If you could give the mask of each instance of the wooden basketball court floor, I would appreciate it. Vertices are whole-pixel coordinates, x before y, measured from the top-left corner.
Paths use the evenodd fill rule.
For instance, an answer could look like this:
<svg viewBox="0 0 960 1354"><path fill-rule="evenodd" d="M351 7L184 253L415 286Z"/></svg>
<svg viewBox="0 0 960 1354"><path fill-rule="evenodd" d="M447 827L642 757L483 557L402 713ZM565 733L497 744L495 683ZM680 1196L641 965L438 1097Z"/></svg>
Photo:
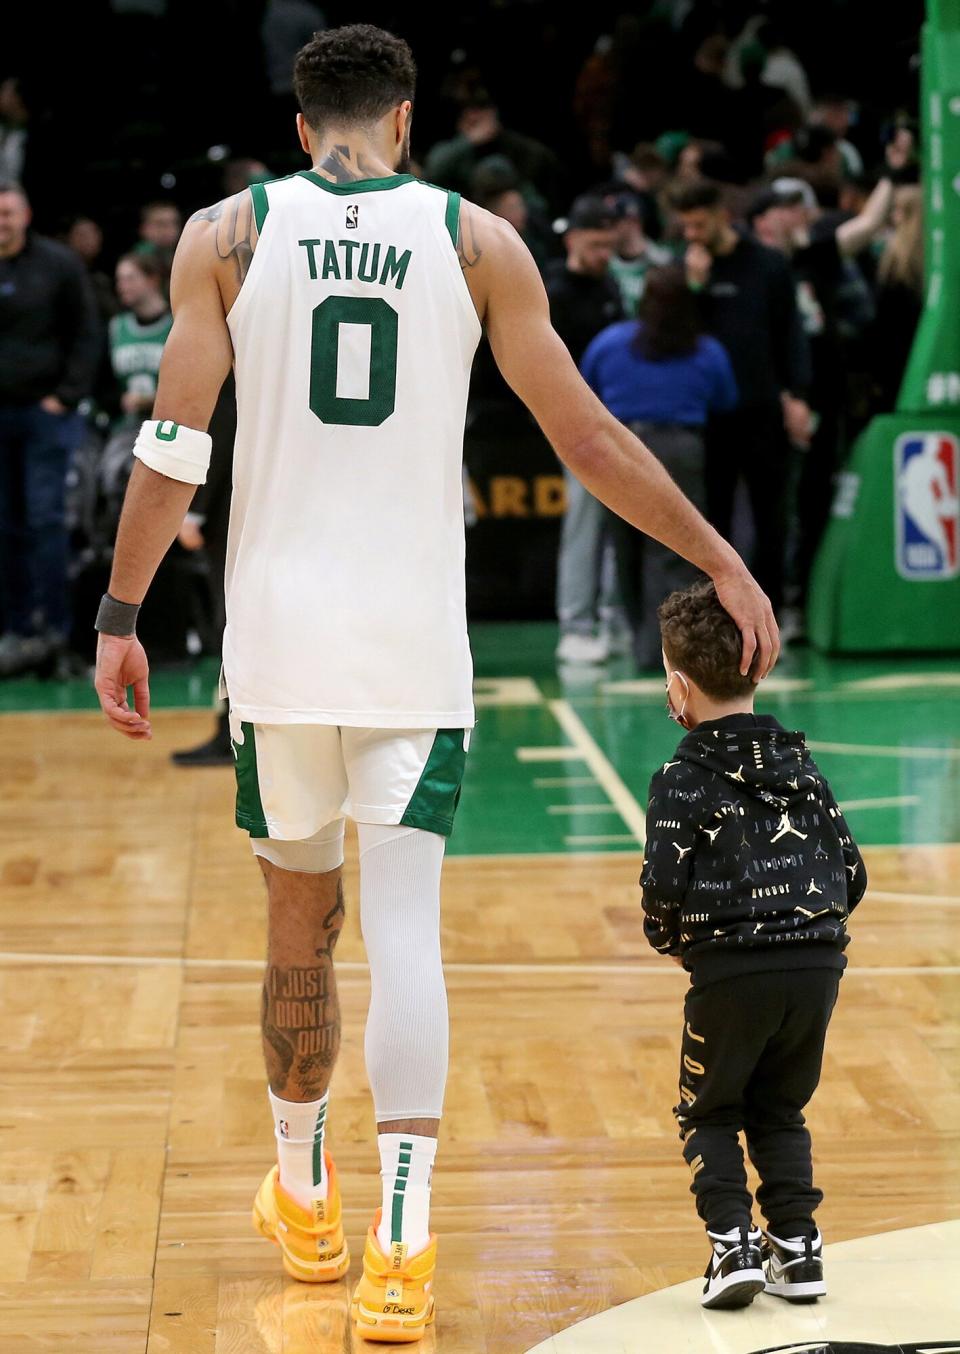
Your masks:
<svg viewBox="0 0 960 1354"><path fill-rule="evenodd" d="M156 679L156 737L151 746L129 745L103 727L86 691L24 682L0 686L0 1349L93 1354L336 1354L354 1348L347 1301L378 1190L374 1127L363 1067L362 1032L368 989L355 906L338 949L345 1038L331 1093L330 1144L340 1167L353 1265L347 1283L313 1289L283 1278L275 1250L252 1234L248 1206L273 1153L258 1037L258 991L263 940L263 891L243 837L232 826L232 772L175 770L167 753L207 734L207 671ZM437 1325L419 1347L442 1354L521 1354L555 1335L557 1352L754 1349L731 1313L701 1318L694 1294L657 1292L700 1274L706 1257L673 1122L684 975L645 947L637 892L646 779L676 744L655 678L553 672L550 627L480 627L476 636L480 719L459 821L445 868L444 941L452 1020L452 1063L432 1214L440 1240ZM762 705L808 735L864 846L872 885L850 928L855 936L812 1120L825 1237L834 1244L960 1219L960 673L946 661L833 662L811 656L784 661ZM924 1260L960 1259L958 1230L938 1229L895 1274L905 1294L921 1280ZM624 1306L617 1336L560 1335L576 1322ZM656 1338L645 1338L647 1294L658 1293ZM348 847L347 904L356 902L356 877ZM844 1287L820 1309L844 1315ZM867 1303L859 1339L872 1338Z"/></svg>

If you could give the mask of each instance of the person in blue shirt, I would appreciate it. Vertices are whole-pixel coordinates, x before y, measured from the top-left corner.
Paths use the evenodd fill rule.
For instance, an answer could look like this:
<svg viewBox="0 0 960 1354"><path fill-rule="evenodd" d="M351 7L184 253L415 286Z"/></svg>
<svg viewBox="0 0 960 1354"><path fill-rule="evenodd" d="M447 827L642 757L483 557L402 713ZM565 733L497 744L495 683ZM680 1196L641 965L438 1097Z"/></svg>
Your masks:
<svg viewBox="0 0 960 1354"><path fill-rule="evenodd" d="M670 265L649 272L637 320L614 323L600 332L587 347L581 362L582 375L607 408L638 435L663 464L687 496L703 511L706 502L704 427L709 415L733 411L740 399L731 363L723 344L701 333L698 307L681 267ZM659 604L670 592L688 587L696 576L690 565L651 538L645 538L624 524L615 543L624 599L633 632L635 657L639 668L657 668L660 663L660 643L656 617Z"/></svg>

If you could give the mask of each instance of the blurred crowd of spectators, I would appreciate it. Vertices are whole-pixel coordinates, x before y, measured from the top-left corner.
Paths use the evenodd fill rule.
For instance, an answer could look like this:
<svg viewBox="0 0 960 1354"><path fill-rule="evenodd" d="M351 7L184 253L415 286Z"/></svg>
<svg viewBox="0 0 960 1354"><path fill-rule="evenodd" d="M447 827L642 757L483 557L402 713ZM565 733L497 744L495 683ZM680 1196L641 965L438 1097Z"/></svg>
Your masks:
<svg viewBox="0 0 960 1354"><path fill-rule="evenodd" d="M799 632L810 567L827 518L833 481L859 429L894 402L921 308L923 255L917 133L909 107L869 107L818 86L784 33L770 18L718 5L708 25L676 22L668 34L674 86L659 108L632 117L624 76L642 38L632 15L622 16L581 64L571 90L576 150L505 124L482 71L460 54L446 85L456 109L452 134L427 147L413 140L418 175L463 194L514 225L542 270L555 325L594 391L614 414L636 430L715 525L744 549L792 635ZM158 192L140 208L136 238L121 238L93 211L67 216L75 202L57 200L50 144L20 79L0 81L0 674L70 672L89 625L73 628L80 594L96 593L108 560L137 427L152 407L160 358L170 326L168 273L185 214L205 199ZM641 669L657 663L654 611L663 594L685 579L685 566L650 542L641 542L570 478L556 575L561 660L589 664L631 649ZM273 117L293 134L288 73L293 51L319 20L315 5L269 4L275 23L266 40ZM221 474L181 535L181 560L195 572L208 521L225 522L231 429L229 410L219 426ZM214 151L216 179L207 201L286 171L291 162ZM482 348L474 375L470 418L510 408L513 399ZM179 631L184 643L216 645L217 586L194 593ZM41 183L45 231L32 229L30 198Z"/></svg>

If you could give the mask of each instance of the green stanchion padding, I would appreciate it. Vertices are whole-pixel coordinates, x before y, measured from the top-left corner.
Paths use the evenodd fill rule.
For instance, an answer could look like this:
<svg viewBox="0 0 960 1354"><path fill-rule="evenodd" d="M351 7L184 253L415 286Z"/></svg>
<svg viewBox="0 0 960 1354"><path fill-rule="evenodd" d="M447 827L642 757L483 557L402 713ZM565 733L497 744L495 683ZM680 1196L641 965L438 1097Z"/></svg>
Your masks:
<svg viewBox="0 0 960 1354"><path fill-rule="evenodd" d="M841 479L830 523L812 575L807 629L814 647L831 652L905 651L916 650L945 651L960 649L960 574L956 571L960 544L950 530L950 515L939 510L955 501L960 457L960 416L948 421L941 415L895 414L875 419L856 444L849 466Z"/></svg>

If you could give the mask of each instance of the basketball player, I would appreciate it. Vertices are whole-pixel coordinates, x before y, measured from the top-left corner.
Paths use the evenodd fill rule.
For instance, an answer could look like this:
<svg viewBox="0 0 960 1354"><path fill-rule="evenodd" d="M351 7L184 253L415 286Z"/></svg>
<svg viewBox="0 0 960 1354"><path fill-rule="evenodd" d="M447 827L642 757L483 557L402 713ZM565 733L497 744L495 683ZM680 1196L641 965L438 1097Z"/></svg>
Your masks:
<svg viewBox="0 0 960 1354"><path fill-rule="evenodd" d="M267 885L269 938L261 1024L279 1159L256 1196L255 1225L280 1245L287 1272L306 1281L336 1280L349 1266L335 1169L323 1146L330 1078L341 1039L333 954L344 916L341 872L344 816L357 822L361 865L360 910L373 987L364 1046L378 1125L384 1203L369 1232L353 1309L361 1335L387 1343L417 1340L432 1317L436 1242L428 1223L431 1175L447 1070L447 1009L439 941L439 885L445 837L451 830L473 719L471 664L465 620L462 443L471 361L484 325L501 371L538 420L562 460L600 500L708 573L743 635L743 671L765 676L777 658L778 634L770 605L734 551L705 523L650 454L591 394L552 328L537 266L511 226L450 193L420 182L407 173L415 65L406 43L369 25L318 32L297 56L298 130L312 168L239 194L193 216L178 247L172 282L174 326L163 357L154 419L144 424L119 532L110 587L100 609L97 690L110 725L132 739L150 738L147 659L134 631L138 608L207 468L208 420L231 363L237 376L238 420L226 586L224 664L238 779L237 822L248 831Z"/></svg>

